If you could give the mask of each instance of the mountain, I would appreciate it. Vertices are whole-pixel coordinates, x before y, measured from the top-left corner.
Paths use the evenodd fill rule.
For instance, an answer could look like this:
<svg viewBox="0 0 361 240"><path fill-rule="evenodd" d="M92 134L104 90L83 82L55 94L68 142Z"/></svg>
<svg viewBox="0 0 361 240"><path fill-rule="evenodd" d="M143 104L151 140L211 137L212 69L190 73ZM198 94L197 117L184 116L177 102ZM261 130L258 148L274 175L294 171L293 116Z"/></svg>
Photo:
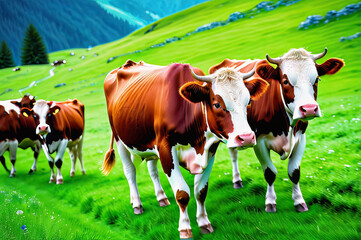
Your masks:
<svg viewBox="0 0 361 240"><path fill-rule="evenodd" d="M154 2L146 0L140 2L107 0L54 0L50 1L46 0L18 0L12 1L4 0L0 0L0 41L4 40L9 46L13 54L16 64L20 64L20 59L22 44L26 29L31 22L41 35L49 52L65 49L74 48L84 48L105 43L119 39L127 35L136 29L146 25L160 18L176 12L191 6L205 0L200 0L180 1L182 0L170 1L162 0Z"/></svg>
<svg viewBox="0 0 361 240"><path fill-rule="evenodd" d="M105 0L94 0L107 11L116 17L124 20L129 22L130 24L138 27L142 27L146 25L159 19L177 12L190 7L199 3L205 2L205 0L189 0L185 1L181 0L175 0L171 1L167 0L159 0L155 1L153 0L131 1Z"/></svg>

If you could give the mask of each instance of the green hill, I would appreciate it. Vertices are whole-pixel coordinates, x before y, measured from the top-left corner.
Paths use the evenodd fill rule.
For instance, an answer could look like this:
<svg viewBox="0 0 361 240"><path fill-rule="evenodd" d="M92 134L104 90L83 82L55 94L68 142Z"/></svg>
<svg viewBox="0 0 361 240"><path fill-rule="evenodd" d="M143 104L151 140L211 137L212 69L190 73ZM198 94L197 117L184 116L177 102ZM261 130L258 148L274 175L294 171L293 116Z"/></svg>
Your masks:
<svg viewBox="0 0 361 240"><path fill-rule="evenodd" d="M181 37L202 25L225 20L235 11L245 12L255 7L260 0L242 1L217 0L204 3L160 20L151 32L144 34L151 26L145 27L122 39L90 49L73 49L51 53L48 60L66 59L67 63L54 69L54 76L39 82L26 91L40 99L63 100L76 97L85 104L86 125L84 147L84 161L87 175L82 177L78 165L75 178L69 178L70 158L65 154L63 168L64 184L60 186L49 185L50 171L43 153L39 158L38 171L32 176L27 175L32 163L32 151L18 151L16 179L9 179L5 171L0 169L0 203L3 202L0 214L5 224L0 225L0 238L33 239L177 239L179 210L167 180L160 167L160 177L171 205L163 209L159 207L153 192L153 187L144 162L137 169L137 180L145 212L140 216L135 216L129 202L129 187L124 175L120 158L116 155L117 163L108 177L102 176L99 169L109 145L110 133L103 90L103 81L108 72L120 66L128 59L166 66L173 62L189 63L204 70L226 58L243 59L265 58L266 53L273 57L280 56L291 48L303 47L314 53L322 52L326 46L329 52L319 64L332 57L343 58L347 65L336 75L323 77L319 85L318 101L324 117L310 122L307 132L307 145L303 160L300 184L310 211L300 214L294 211L292 197L292 184L287 175L287 162L281 161L277 155L271 155L278 170L275 186L277 197L277 214L264 213L264 196L266 192L266 185L260 165L251 149L238 153L244 188L238 190L232 189L232 170L228 151L224 145L220 146L211 175L207 200L207 213L215 231L212 235L201 235L195 219L196 205L192 195L188 211L195 239L356 239L360 237L361 227L359 222L361 211L359 200L361 192L360 170L361 134L360 67L361 37L340 43L339 38L349 36L361 31L361 11L335 21L299 31L298 25L311 15L324 15L331 10L339 10L356 1L347 0L343 1L302 0L289 6L281 6L272 11L261 11L252 18L241 19L224 26L191 35L181 40L156 48L149 47L176 36ZM7 69L0 70L0 100L20 97L18 90L49 76L50 65L24 66L17 72ZM192 189L193 177L183 170L183 175ZM108 58L144 49L149 50L121 56L108 63ZM25 213L20 216L15 213L20 209ZM21 228L22 224L27 226L26 233ZM53 88L57 84L63 84L61 87Z"/></svg>

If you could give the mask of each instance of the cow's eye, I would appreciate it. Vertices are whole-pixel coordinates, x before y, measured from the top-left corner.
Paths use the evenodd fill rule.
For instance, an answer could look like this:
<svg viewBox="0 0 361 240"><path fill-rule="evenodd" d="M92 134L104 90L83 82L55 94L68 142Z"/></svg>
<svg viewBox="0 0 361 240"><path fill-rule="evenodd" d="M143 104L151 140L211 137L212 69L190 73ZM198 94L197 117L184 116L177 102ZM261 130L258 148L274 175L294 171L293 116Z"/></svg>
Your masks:
<svg viewBox="0 0 361 240"><path fill-rule="evenodd" d="M220 103L217 103L213 104L215 108L219 109L221 107Z"/></svg>
<svg viewBox="0 0 361 240"><path fill-rule="evenodd" d="M51 113L47 113L49 114L46 116L51 117Z"/></svg>
<svg viewBox="0 0 361 240"><path fill-rule="evenodd" d="M290 84L288 83L290 82L286 79L282 82L286 85Z"/></svg>
<svg viewBox="0 0 361 240"><path fill-rule="evenodd" d="M251 98L250 98L248 105L252 103L251 102L254 100Z"/></svg>
<svg viewBox="0 0 361 240"><path fill-rule="evenodd" d="M34 119L36 119L36 115L35 114L33 115Z"/></svg>

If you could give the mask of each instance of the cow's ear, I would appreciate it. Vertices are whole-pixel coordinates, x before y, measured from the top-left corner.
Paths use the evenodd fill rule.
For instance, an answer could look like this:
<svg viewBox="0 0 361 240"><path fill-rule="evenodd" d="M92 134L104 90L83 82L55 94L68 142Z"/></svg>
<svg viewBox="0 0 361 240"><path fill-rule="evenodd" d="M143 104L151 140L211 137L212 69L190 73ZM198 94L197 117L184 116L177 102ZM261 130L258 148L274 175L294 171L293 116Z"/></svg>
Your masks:
<svg viewBox="0 0 361 240"><path fill-rule="evenodd" d="M256 70L256 74L257 74L263 79L269 82L271 81L269 80L275 79L277 80L279 78L278 69L273 68L271 65L267 64L262 64L258 66L257 66Z"/></svg>
<svg viewBox="0 0 361 240"><path fill-rule="evenodd" d="M203 86L195 82L190 82L185 84L180 88L179 92L181 96L191 102L196 103L200 102L207 99L207 97L209 97L210 92L208 87L207 86Z"/></svg>
<svg viewBox="0 0 361 240"><path fill-rule="evenodd" d="M321 76L327 74L334 74L338 72L345 64L343 60L341 59L335 58L331 58L327 60L327 61L320 65L318 64L316 64L318 75Z"/></svg>
<svg viewBox="0 0 361 240"><path fill-rule="evenodd" d="M28 117L33 114L33 110L25 107L21 109L20 112L23 116Z"/></svg>
<svg viewBox="0 0 361 240"><path fill-rule="evenodd" d="M254 79L244 81L245 85L249 91L251 96L252 100L257 100L267 89L269 85L269 83L262 79L258 78L252 78Z"/></svg>
<svg viewBox="0 0 361 240"><path fill-rule="evenodd" d="M21 102L15 101L11 101L11 103L19 107L20 109L21 105Z"/></svg>
<svg viewBox="0 0 361 240"><path fill-rule="evenodd" d="M61 110L59 106L55 106L49 109L49 113L53 114L54 115L55 115Z"/></svg>

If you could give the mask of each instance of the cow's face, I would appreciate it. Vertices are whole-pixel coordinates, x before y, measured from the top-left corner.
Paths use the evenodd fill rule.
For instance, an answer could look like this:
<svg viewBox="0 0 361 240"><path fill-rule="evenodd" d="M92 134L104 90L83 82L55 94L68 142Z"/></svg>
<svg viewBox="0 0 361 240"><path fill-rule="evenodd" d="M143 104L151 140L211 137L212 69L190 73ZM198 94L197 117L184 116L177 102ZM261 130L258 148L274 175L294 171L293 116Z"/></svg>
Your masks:
<svg viewBox="0 0 361 240"><path fill-rule="evenodd" d="M260 79L255 79L243 82L244 74L240 73L233 69L227 68L223 68L208 76L212 82L202 85L193 81L182 86L180 90L181 95L186 99L194 103L202 102L205 109L204 113L205 115L208 129L226 143L228 148L244 148L253 146L256 142L254 133L251 129L247 121L247 106L252 98L256 98L267 89L268 83ZM248 77L254 74L248 74Z"/></svg>
<svg viewBox="0 0 361 240"><path fill-rule="evenodd" d="M299 120L306 121L321 116L321 111L317 101L317 89L320 78L319 77L325 74L334 74L344 65L343 61L338 59L330 59L321 65L316 64L315 60L324 56L326 52L320 54L314 55L303 49L292 49L282 57L275 59L273 59L267 56L268 61L278 64L277 72L271 74L273 78L279 80L282 100L286 110L292 119L293 125ZM263 72L261 71L260 77L265 77ZM273 68L266 71L273 71ZM266 75L270 75L268 72Z"/></svg>
<svg viewBox="0 0 361 240"><path fill-rule="evenodd" d="M51 132L51 128L50 126L53 121L53 118L60 110L61 109L52 102L47 102L43 100L38 100L32 109L25 108L21 109L21 113L26 117L33 117L36 124L37 125L36 130L36 134L44 135Z"/></svg>

